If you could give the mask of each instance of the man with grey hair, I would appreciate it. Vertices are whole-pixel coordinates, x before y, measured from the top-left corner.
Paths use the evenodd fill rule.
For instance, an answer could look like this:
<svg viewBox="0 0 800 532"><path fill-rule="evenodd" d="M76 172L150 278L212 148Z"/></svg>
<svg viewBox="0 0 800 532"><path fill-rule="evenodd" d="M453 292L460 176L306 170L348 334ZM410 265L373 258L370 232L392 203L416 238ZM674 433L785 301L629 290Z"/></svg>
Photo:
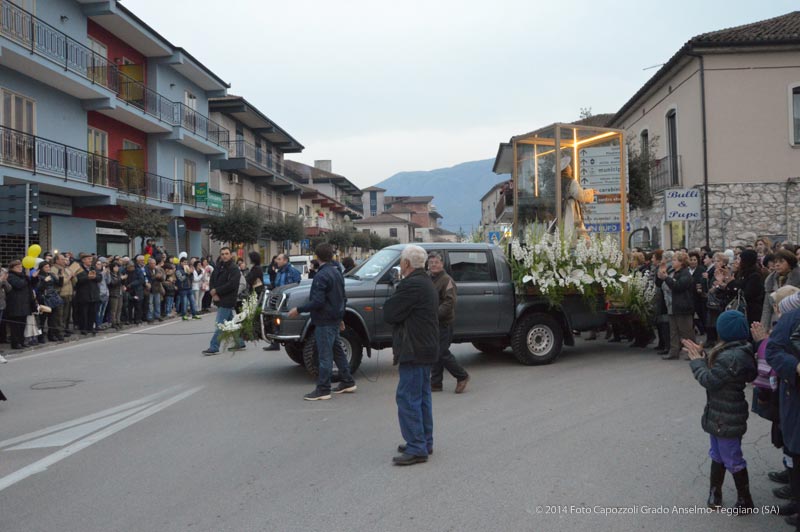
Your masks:
<svg viewBox="0 0 800 532"><path fill-rule="evenodd" d="M399 380L396 393L396 400L401 433L406 443L397 448L401 454L393 459L394 465L409 465L426 462L433 449L433 429L431 387L431 366L437 362L439 352L438 333L438 296L431 279L424 270L427 256L425 250L418 246L410 245L402 251L400 261L402 280L384 304L384 320L393 325L393 342L394 364L399 364Z"/></svg>

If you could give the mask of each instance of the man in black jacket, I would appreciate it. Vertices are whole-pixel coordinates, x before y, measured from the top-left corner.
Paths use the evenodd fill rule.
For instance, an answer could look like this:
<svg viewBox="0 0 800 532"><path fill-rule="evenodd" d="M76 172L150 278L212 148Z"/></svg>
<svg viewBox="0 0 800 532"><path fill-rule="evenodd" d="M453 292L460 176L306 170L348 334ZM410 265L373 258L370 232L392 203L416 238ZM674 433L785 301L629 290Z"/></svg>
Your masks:
<svg viewBox="0 0 800 532"><path fill-rule="evenodd" d="M334 393L354 393L357 388L355 381L350 372L349 363L339 340L339 332L343 325L346 301L344 279L341 272L333 260L333 249L330 244L324 243L316 246L315 253L320 263L320 268L313 280L308 303L299 307L292 308L289 313L289 318L296 318L300 313L311 312L311 322L314 327L314 336L318 352L319 368L318 381L315 390L305 395L304 399L310 401L331 399L331 378L333 361L339 370L340 382Z"/></svg>
<svg viewBox="0 0 800 532"><path fill-rule="evenodd" d="M237 301L240 279L242 275L234 260L230 247L222 247L220 253L220 260L212 277L210 293L217 306L217 311L215 323L215 329L208 349L202 352L207 356L215 355L220 352L219 337L220 331L217 325L232 319ZM245 344L239 335L237 347L231 349L232 351L245 349Z"/></svg>
<svg viewBox="0 0 800 532"><path fill-rule="evenodd" d="M413 245L405 248L401 255L400 266L403 279L397 286L395 291L384 303L384 320L393 325L393 340L392 345L395 364L399 364L399 379L396 396L401 433L406 443L397 449L401 454L393 459L395 465L410 465L426 461L433 450L433 429L431 387L431 369L439 354L438 296L433 282L424 269L427 256L422 248Z"/></svg>
<svg viewBox="0 0 800 532"><path fill-rule="evenodd" d="M93 258L91 254L81 252L80 257L81 268L76 277L76 281L74 301L78 311L80 334L85 335L91 332L94 336L96 333L94 329L97 311L97 307L100 301L100 290L99 283L102 282L102 276L97 274L97 272L93 266Z"/></svg>

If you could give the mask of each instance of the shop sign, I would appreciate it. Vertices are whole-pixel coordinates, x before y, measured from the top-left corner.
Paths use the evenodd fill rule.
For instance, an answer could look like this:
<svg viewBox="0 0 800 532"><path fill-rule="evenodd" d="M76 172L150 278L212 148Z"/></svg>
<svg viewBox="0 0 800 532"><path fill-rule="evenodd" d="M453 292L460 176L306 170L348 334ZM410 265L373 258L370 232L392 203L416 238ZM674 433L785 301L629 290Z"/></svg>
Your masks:
<svg viewBox="0 0 800 532"><path fill-rule="evenodd" d="M209 209L223 210L223 203L222 194L219 192L211 190L208 190L207 195L206 207Z"/></svg>
<svg viewBox="0 0 800 532"><path fill-rule="evenodd" d="M207 203L208 199L208 183L203 182L203 183L194 183L195 191L195 198L196 202L201 203Z"/></svg>
<svg viewBox="0 0 800 532"><path fill-rule="evenodd" d="M39 193L39 211L43 214L50 214L72 216L73 214L73 204L71 198L42 193Z"/></svg>
<svg viewBox="0 0 800 532"><path fill-rule="evenodd" d="M618 146L606 146L604 147L589 147L580 149L578 153L579 159L579 173L578 177L581 187L585 189L590 188L595 191L594 202L583 206L585 226L589 232L619 232L621 223L620 157L620 150ZM630 224L626 224L626 230L630 230ZM626 177L626 192L628 186Z"/></svg>
<svg viewBox="0 0 800 532"><path fill-rule="evenodd" d="M702 219L701 195L699 190L695 189L670 189L665 191L665 217L666 221L696 221Z"/></svg>

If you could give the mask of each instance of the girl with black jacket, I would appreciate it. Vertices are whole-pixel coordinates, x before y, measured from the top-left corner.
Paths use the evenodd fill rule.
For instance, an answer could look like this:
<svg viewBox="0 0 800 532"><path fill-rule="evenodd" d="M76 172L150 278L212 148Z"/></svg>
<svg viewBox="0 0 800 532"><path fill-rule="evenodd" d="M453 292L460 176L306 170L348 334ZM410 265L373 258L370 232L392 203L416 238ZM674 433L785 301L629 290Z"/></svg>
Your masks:
<svg viewBox="0 0 800 532"><path fill-rule="evenodd" d="M742 295L746 303L746 314L748 323L758 322L761 317L765 293L764 284L758 265L758 257L755 250L744 250L739 257L738 265L734 264L735 270L734 279L727 285L730 301Z"/></svg>
<svg viewBox="0 0 800 532"><path fill-rule="evenodd" d="M38 282L38 271L34 272L34 279L29 278L24 272L21 261L16 260L9 263L9 270L8 281L12 289L7 295L6 318L9 324L12 349L23 349L25 340L25 328L27 317L37 309L33 291L34 281Z"/></svg>

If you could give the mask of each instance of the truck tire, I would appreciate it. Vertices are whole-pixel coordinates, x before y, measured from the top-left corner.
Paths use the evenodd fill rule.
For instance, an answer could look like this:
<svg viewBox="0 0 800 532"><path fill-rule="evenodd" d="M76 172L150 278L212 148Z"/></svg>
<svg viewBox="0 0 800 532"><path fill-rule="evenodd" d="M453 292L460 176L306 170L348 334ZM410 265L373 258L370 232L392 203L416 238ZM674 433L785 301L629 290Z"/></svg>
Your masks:
<svg viewBox="0 0 800 532"><path fill-rule="evenodd" d="M496 354L501 352L505 349L506 345L501 342L494 342L488 341L486 342L472 342L472 345L479 351L485 354Z"/></svg>
<svg viewBox="0 0 800 532"><path fill-rule="evenodd" d="M304 366L303 348L303 344L299 342L287 342L284 344L284 348L287 354L292 361L299 365Z"/></svg>
<svg viewBox="0 0 800 532"><path fill-rule="evenodd" d="M533 313L523 316L515 325L512 335L512 347L515 358L524 365L542 365L552 363L560 354L563 343L563 332L557 320L545 313Z"/></svg>
<svg viewBox="0 0 800 532"><path fill-rule="evenodd" d="M342 342L345 353L348 357L351 375L355 373L359 367L361 363L363 355L363 344L361 339L357 332L352 328L348 326L344 331L340 332L340 341ZM315 338L313 334L309 334L306 338L303 348L303 357L304 365L309 374L314 378L318 377L318 369L319 361ZM339 374L335 364L333 366L333 375Z"/></svg>

